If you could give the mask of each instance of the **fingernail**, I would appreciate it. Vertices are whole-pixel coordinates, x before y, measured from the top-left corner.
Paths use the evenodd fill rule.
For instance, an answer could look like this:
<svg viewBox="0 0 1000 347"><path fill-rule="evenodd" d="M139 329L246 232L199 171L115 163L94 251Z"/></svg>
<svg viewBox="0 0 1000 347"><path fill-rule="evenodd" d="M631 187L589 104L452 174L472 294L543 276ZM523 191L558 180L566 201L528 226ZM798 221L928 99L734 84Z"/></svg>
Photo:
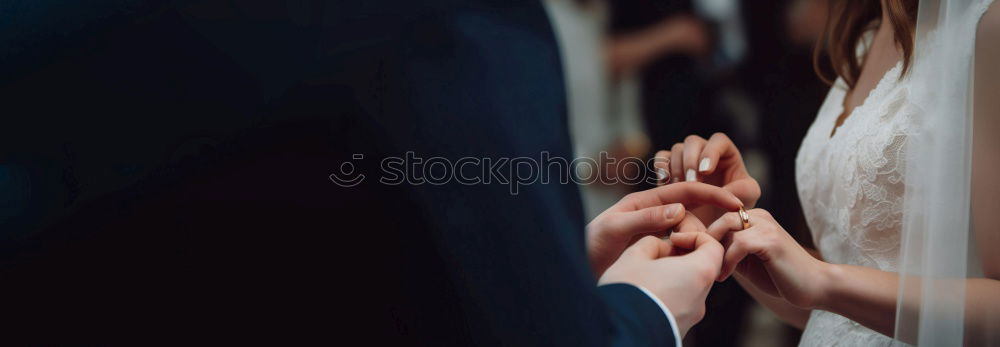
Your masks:
<svg viewBox="0 0 1000 347"><path fill-rule="evenodd" d="M696 174L694 169L688 169L686 172L686 176L685 181L688 182L692 182L696 181Z"/></svg>
<svg viewBox="0 0 1000 347"><path fill-rule="evenodd" d="M710 159L706 157L701 160L699 164L699 169L698 167L699 172L703 172L708 170L709 168L710 163Z"/></svg>
<svg viewBox="0 0 1000 347"><path fill-rule="evenodd" d="M666 179L668 175L667 171L665 169L661 168L659 168L657 172L658 176L658 181L662 181Z"/></svg>
<svg viewBox="0 0 1000 347"><path fill-rule="evenodd" d="M681 205L679 204L671 204L666 206L665 215L667 219L671 219L677 215L680 211L681 209Z"/></svg>

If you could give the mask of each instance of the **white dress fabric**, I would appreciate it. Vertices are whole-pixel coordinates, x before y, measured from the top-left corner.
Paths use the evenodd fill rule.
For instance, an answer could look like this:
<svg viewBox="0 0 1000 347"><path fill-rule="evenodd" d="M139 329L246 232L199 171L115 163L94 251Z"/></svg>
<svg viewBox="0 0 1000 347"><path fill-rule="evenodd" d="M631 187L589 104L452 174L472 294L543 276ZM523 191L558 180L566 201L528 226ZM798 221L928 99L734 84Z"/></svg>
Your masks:
<svg viewBox="0 0 1000 347"><path fill-rule="evenodd" d="M828 94L800 148L796 160L796 174L797 186L806 219L816 245L827 262L864 266L892 272L897 271L900 245L907 139L911 133L912 104L907 99L908 78L900 78L902 65L898 64L886 73L861 105L857 106L831 137L836 120L842 111L847 86L839 79ZM891 344L892 339L837 314L813 309L800 342L800 346L879 346Z"/></svg>

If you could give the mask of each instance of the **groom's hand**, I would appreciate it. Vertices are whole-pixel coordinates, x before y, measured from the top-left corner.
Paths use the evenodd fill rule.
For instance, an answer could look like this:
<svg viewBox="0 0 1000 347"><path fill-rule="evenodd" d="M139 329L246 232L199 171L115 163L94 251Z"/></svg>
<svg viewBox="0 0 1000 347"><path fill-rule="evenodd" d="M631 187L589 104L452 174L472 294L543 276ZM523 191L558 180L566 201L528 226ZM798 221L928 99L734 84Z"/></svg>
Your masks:
<svg viewBox="0 0 1000 347"><path fill-rule="evenodd" d="M724 252L722 245L705 232L673 233L668 242L653 236L645 236L623 252L620 258L611 266L599 280L599 284L626 283L638 286L652 292L670 311L683 337L689 329L703 318L705 313L705 299L715 279L719 274Z"/></svg>
<svg viewBox="0 0 1000 347"><path fill-rule="evenodd" d="M733 194L723 189L702 183L693 182L668 185L630 194L595 218L587 227L587 239L588 255L596 277L600 277L608 267L621 255L623 250L636 240L645 235L665 236L671 228L679 232L694 231L705 231L704 225L686 209L704 205L713 205L729 211L738 210L742 205L739 199Z"/></svg>

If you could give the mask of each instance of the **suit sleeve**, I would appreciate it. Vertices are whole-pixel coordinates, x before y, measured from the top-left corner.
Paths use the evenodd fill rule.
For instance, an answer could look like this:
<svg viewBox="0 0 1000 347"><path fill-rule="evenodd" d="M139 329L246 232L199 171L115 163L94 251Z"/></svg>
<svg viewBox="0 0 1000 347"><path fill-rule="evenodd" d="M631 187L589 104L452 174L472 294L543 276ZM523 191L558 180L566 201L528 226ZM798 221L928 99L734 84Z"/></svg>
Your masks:
<svg viewBox="0 0 1000 347"><path fill-rule="evenodd" d="M613 339L613 345L622 346L650 345L655 346L680 346L680 335L669 311L659 300L640 287L622 283L599 286L600 295L606 303L617 333Z"/></svg>

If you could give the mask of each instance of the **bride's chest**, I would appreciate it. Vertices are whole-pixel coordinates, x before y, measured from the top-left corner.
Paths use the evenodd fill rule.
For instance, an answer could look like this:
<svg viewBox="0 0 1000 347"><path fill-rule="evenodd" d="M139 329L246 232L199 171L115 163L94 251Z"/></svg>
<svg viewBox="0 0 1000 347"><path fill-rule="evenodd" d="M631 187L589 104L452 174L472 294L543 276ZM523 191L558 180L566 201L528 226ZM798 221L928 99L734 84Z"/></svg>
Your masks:
<svg viewBox="0 0 1000 347"><path fill-rule="evenodd" d="M888 185L901 184L905 155L906 141L912 131L909 120L905 84L899 83L873 91L864 104L856 108L837 129L836 133L831 135L834 126L843 109L841 105L845 92L836 86L831 90L819 111L816 119L808 131L796 158L796 176L801 193L823 193L827 195L835 193L837 189L864 189L866 185L876 185L869 188Z"/></svg>
<svg viewBox="0 0 1000 347"><path fill-rule="evenodd" d="M849 116L832 137L830 133L840 111L843 91L832 90L801 145L796 161L796 180L802 206L814 238L825 255L838 262L864 264L881 268L892 268L890 257L883 259L875 255L890 254L897 248L903 202L904 180L907 154L906 145L911 133L911 106L907 103L905 90L876 95Z"/></svg>

